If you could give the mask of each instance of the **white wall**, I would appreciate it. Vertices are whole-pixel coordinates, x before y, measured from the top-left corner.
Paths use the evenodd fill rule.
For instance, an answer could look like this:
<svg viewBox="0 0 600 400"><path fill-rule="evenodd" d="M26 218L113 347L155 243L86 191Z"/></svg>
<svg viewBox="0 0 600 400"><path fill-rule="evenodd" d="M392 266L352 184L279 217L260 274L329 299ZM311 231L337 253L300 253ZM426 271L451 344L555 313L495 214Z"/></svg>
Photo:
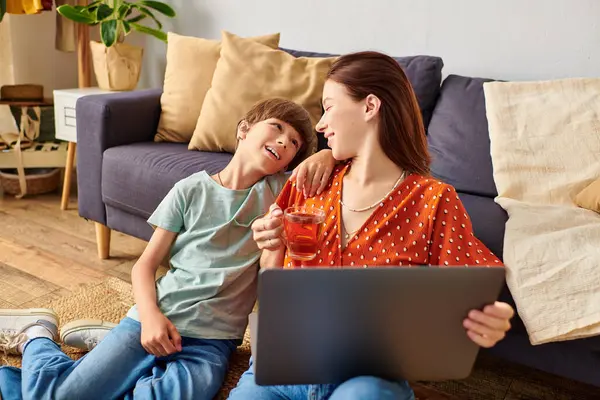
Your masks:
<svg viewBox="0 0 600 400"><path fill-rule="evenodd" d="M179 16L173 20L165 20L165 28L181 34L219 39L221 28L245 36L281 31L281 47L337 53L368 49L380 50L395 56L421 54L439 55L445 60L444 75L451 73L511 80L545 79L581 76L600 76L600 0L284 0L166 0L174 6ZM45 12L40 15L26 16L9 16L14 60L14 77L16 83L38 82L45 86L47 97L54 88L76 87L77 83L77 63L75 53L63 53L54 49L55 12ZM166 44L152 38L129 36L130 43L146 44L140 87L162 87L165 64ZM97 37L96 29L92 28L93 36Z"/></svg>
<svg viewBox="0 0 600 400"><path fill-rule="evenodd" d="M9 18L5 18L1 24L0 22L0 86L14 83L14 73L12 59L12 45L10 33L10 23Z"/></svg>
<svg viewBox="0 0 600 400"><path fill-rule="evenodd" d="M219 39L221 28L245 36L281 31L281 47L337 53L368 49L380 50L395 56L425 54L441 56L445 62L444 75L451 73L500 79L523 80L583 76L600 76L600 0L294 0L167 0L175 7L179 14L176 20L165 24L176 33ZM165 45L155 40L148 40L142 82L143 86L161 86L165 62Z"/></svg>
<svg viewBox="0 0 600 400"><path fill-rule="evenodd" d="M54 89L73 88L78 86L77 52L64 52L55 49L56 19L56 10L35 15L7 15L2 23L5 27L0 33L4 33L0 38L10 38L10 46L3 46L4 51L12 50L12 71L13 83L7 78L5 83L12 83L21 84L32 83L44 85L44 96L50 98ZM129 44L144 45L146 38L133 33L128 39ZM98 27L89 27L91 40L99 40ZM92 85L96 84L92 66Z"/></svg>
<svg viewBox="0 0 600 400"><path fill-rule="evenodd" d="M10 36L12 44L14 82L18 84L32 83L44 85L44 97L52 97L52 90L60 88L77 87L77 61L75 53L62 52L55 49L55 11L32 15L8 15L10 26Z"/></svg>

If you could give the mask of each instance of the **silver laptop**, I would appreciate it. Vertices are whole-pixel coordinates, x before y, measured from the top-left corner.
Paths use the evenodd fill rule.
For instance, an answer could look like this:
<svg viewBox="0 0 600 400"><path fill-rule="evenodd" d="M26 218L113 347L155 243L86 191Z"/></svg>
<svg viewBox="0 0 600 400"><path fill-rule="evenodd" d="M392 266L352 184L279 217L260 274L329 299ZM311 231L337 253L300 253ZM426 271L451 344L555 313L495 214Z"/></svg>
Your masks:
<svg viewBox="0 0 600 400"><path fill-rule="evenodd" d="M256 382L261 385L340 383L353 377L367 375L392 380L430 381L465 378L470 374L479 349L468 337L463 326L463 320L471 309L479 309L496 301L505 281L505 269L501 267L454 267L450 268L428 267L410 268L375 268L371 269L341 268L272 269L262 270L259 276L259 312L250 316L251 341Z"/></svg>

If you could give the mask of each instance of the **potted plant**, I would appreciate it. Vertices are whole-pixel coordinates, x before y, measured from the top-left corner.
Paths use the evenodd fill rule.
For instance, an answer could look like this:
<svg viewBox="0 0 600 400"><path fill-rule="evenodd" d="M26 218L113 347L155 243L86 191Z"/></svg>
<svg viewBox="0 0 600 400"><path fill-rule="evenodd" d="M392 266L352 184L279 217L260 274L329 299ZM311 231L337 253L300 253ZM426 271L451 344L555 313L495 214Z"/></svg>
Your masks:
<svg viewBox="0 0 600 400"><path fill-rule="evenodd" d="M156 12L171 18L177 14L169 5L159 1L141 0L134 2L130 2L122 0L99 0L83 6L62 5L56 9L63 16L78 23L94 26L99 25L101 42L91 41L90 46L92 55L94 70L99 87L108 90L132 90L137 86L141 69L143 51L141 47L123 43L125 37L133 31L151 35L163 41L167 42L167 35L162 29L162 25L155 15ZM147 18L152 19L157 27L152 28L139 23Z"/></svg>
<svg viewBox="0 0 600 400"><path fill-rule="evenodd" d="M6 13L6 0L0 0L0 22L1 22L3 18L5 13Z"/></svg>

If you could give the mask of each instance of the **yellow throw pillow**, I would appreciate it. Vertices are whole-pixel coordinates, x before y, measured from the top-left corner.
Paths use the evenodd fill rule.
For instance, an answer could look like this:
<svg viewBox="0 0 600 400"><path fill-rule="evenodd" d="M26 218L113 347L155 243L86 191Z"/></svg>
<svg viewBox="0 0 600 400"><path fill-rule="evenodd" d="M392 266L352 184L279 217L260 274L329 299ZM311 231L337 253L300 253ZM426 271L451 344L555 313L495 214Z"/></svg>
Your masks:
<svg viewBox="0 0 600 400"><path fill-rule="evenodd" d="M592 183L576 195L575 201L578 206L584 208L600 213L600 178Z"/></svg>
<svg viewBox="0 0 600 400"><path fill-rule="evenodd" d="M222 35L222 44L221 55L214 74L211 86L207 94L192 138L188 147L191 150L223 152L235 152L237 124L253 104L264 99L276 97L292 100L305 107L310 114L314 126L321 117L321 96L326 75L335 58L323 58L295 57L281 50L273 49L256 42L251 42L235 35L224 31ZM311 145L311 154L316 148L316 139Z"/></svg>
<svg viewBox="0 0 600 400"><path fill-rule="evenodd" d="M161 105L162 109L155 141L179 142L188 143L192 137L203 103L206 94L209 89L217 63L220 57L221 41L179 35L169 32L168 37L167 60ZM275 49L279 47L280 33L245 39L258 42Z"/></svg>

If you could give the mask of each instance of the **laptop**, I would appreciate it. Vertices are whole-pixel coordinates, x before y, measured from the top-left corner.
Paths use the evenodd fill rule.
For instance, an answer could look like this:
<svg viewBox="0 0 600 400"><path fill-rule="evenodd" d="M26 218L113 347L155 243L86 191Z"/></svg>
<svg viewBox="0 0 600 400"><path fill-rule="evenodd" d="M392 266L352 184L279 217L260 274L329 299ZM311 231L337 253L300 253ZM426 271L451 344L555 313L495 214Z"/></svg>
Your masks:
<svg viewBox="0 0 600 400"><path fill-rule="evenodd" d="M462 324L470 309L481 309L497 300L505 281L505 267L415 267L411 268L333 268L267 269L260 272L258 289L259 311L250 315L251 343L256 384L266 385L340 383L357 376L375 376L389 380L433 381L465 378L471 373L479 348L467 335Z"/></svg>

